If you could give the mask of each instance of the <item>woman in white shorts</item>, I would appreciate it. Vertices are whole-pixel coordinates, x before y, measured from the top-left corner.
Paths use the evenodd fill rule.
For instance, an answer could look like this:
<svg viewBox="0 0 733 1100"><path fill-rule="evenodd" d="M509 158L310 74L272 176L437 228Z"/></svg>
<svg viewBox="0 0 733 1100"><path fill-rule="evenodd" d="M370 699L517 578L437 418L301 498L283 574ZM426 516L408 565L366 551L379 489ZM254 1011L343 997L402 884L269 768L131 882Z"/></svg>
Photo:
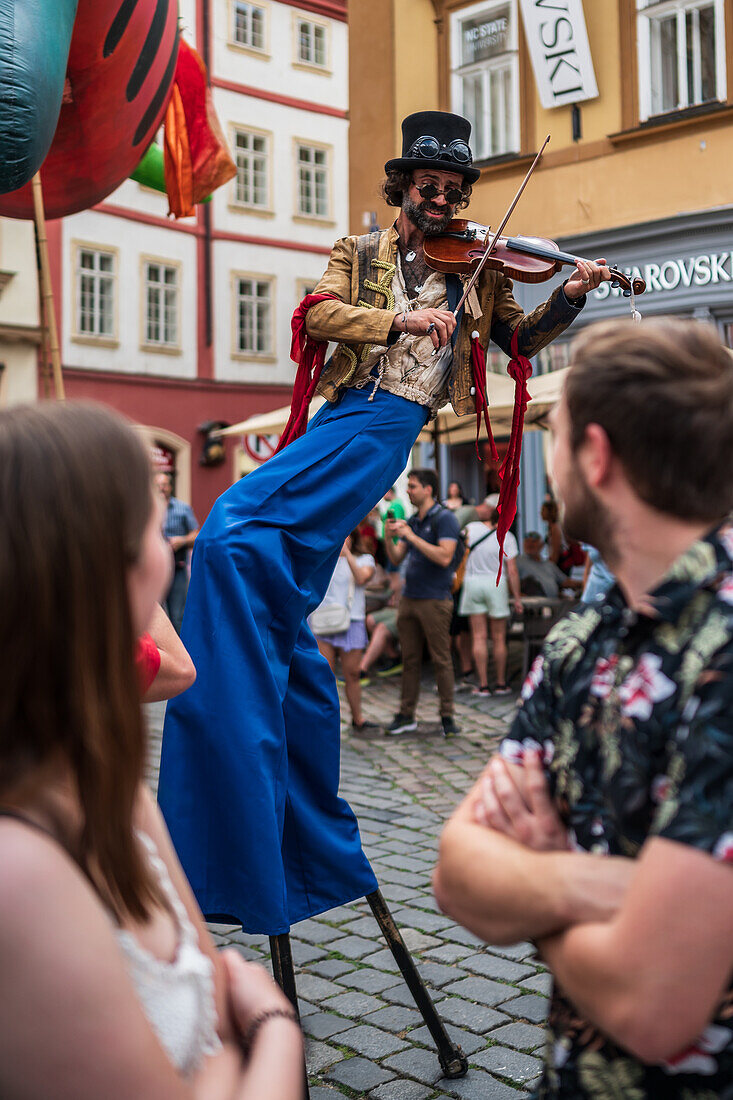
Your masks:
<svg viewBox="0 0 733 1100"><path fill-rule="evenodd" d="M499 515L495 508L488 522L471 522L465 528L468 546L470 550L458 610L459 615L470 616L473 658L479 679L479 685L473 694L485 695L492 694L488 684L488 643L487 618L490 629L496 676L494 694L501 695L510 693L506 681L507 646L506 641L507 621L510 615L509 593L511 589L515 611L521 613L520 585L516 561L518 550L516 540L511 532L507 532L504 543L505 558L501 579L497 587L496 580L499 568L499 547L496 532Z"/></svg>

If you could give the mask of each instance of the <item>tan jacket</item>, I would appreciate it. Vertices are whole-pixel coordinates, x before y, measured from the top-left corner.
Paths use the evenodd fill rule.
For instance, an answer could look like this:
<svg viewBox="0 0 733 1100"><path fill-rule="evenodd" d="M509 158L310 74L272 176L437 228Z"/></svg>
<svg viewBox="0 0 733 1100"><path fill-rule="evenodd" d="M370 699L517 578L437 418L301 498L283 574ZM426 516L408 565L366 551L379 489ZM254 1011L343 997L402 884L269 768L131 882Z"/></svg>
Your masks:
<svg viewBox="0 0 733 1100"><path fill-rule="evenodd" d="M360 276L357 237L340 238L333 247L327 269L313 292L333 294L340 301L325 301L310 308L306 320L307 332L313 339L339 341L336 351L324 370L317 391L329 400L334 400L340 389L350 385L358 363L371 346L388 346L395 311L390 287L396 261L398 234L393 226L379 234L377 261L371 260L371 271ZM512 295L512 281L501 273L485 269L476 288L483 315L478 321L463 312L454 344L454 369L449 388L450 401L458 416L475 412L470 354L471 331L478 330L481 344L486 349L490 337L507 355L513 331L519 326L519 351L528 356L536 354L562 332L578 314L586 299L570 304L559 286L545 303L526 316ZM360 297L360 282L363 289L365 276L371 302ZM446 276L447 285L454 279L454 291L461 290L456 276Z"/></svg>

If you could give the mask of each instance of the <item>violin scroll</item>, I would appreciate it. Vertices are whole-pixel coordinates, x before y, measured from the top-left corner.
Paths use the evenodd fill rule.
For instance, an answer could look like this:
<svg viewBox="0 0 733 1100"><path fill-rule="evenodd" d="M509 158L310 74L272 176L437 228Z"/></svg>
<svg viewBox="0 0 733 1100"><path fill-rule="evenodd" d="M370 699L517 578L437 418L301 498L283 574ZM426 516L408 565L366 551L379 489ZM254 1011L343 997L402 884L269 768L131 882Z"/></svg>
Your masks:
<svg viewBox="0 0 733 1100"><path fill-rule="evenodd" d="M632 291L634 296L640 295L644 293L646 289L646 283L642 278L638 277L632 279L624 273L615 268L609 268L611 279L611 287L621 287L624 297L632 297Z"/></svg>

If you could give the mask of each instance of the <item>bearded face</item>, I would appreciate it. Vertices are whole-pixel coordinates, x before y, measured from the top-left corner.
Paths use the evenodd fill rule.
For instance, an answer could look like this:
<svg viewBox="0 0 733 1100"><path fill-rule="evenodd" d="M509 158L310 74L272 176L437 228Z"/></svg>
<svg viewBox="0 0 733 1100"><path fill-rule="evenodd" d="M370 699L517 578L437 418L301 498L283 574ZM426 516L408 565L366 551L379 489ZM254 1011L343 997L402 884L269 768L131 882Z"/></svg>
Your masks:
<svg viewBox="0 0 733 1100"><path fill-rule="evenodd" d="M402 206L402 210L412 223L426 236L437 235L444 232L453 217L453 208L444 204L440 206L430 200L422 199L418 202L412 199L409 192L404 195Z"/></svg>

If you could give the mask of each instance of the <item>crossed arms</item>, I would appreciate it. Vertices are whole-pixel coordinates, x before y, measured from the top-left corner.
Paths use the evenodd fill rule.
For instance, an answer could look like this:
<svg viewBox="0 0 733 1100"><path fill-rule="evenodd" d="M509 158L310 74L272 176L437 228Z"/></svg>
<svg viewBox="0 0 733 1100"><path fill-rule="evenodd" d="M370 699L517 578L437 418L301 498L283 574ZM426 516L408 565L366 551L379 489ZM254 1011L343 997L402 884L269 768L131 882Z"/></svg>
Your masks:
<svg viewBox="0 0 733 1100"><path fill-rule="evenodd" d="M494 757L446 826L442 836L433 890L442 909L489 943L534 940L557 981L582 1014L642 1061L659 1062L679 1053L704 1030L728 984L733 966L733 875L730 867L687 845L655 837L646 841L637 861L572 851L548 793L539 756L527 755L524 769Z"/></svg>

